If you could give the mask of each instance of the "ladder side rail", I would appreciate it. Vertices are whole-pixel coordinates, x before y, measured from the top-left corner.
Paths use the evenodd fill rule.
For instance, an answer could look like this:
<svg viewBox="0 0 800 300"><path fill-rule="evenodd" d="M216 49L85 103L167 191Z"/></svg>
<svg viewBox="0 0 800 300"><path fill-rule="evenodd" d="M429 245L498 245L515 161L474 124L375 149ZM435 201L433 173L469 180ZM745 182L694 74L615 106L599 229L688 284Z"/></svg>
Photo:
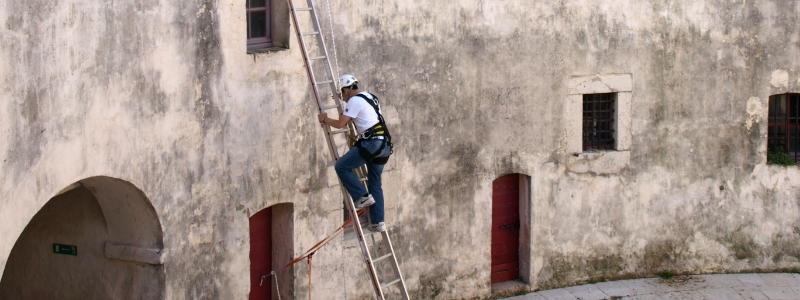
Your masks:
<svg viewBox="0 0 800 300"><path fill-rule="evenodd" d="M311 83L314 95L315 100L319 109L322 110L322 105L321 100L318 89L316 83L316 79L312 67L311 67L307 48L305 38L303 37L299 22L298 21L297 14L295 10L294 5L292 0L286 0L289 2L290 10L296 33L300 42L301 52L303 56L304 64L306 68L307 74Z"/></svg>
<svg viewBox="0 0 800 300"><path fill-rule="evenodd" d="M348 144L350 148L354 147L358 137L358 134L357 129L353 121L348 124L349 133L348 134Z"/></svg>
<svg viewBox="0 0 800 300"><path fill-rule="evenodd" d="M288 0L297 35L301 42L301 50L304 56L308 76L312 83L312 87L319 110L323 111L318 89L313 71L310 65L310 61L308 57L307 47L305 45L305 39L297 21L297 17L292 0ZM325 69L332 82L329 85L333 95L337 94L336 86L333 79L332 70L328 57L327 50L323 37L320 33L318 36L319 42L322 46L322 50L325 57ZM316 12L313 0L307 0L307 3L311 9L313 23L316 31L321 33L321 29ZM357 177L366 179L361 181L367 187L367 182L366 178L367 170L366 166L362 166L357 169ZM353 123L349 121L348 126L350 136L358 136L357 129ZM340 157L333 141L329 141L329 145L336 150L332 150L334 159L338 159ZM331 131L329 126L324 126L327 137L331 137ZM337 102L337 111L341 114L344 112L341 104ZM353 148L353 142L349 141L349 148Z"/></svg>
<svg viewBox="0 0 800 300"><path fill-rule="evenodd" d="M337 95L338 92L336 82L337 79L333 76L332 68L329 57L327 48L322 32L321 24L320 24L313 0L306 0L308 7L312 8L310 12L311 16L312 26L314 26L314 30L319 33L317 36L317 41L321 48L322 53L321 54L325 57L324 61L324 68L331 82L328 84L332 95ZM341 100L335 99L338 105L337 110L340 115L343 113L343 109L341 103L338 102Z"/></svg>
<svg viewBox="0 0 800 300"><path fill-rule="evenodd" d="M306 0L306 4L311 10L311 21L314 31L319 32L317 35L317 41L321 47L322 53L321 53L325 58L325 63L324 68L331 82L328 85L331 91L331 95L337 95L336 79L333 76L333 68L330 61L328 53L328 48L325 43L325 39L322 34L322 27L320 26L319 17L315 8L316 6L313 0ZM336 109L340 116L344 111L339 99L333 99L336 103ZM354 124L351 122L347 124L350 129L350 134L357 135L357 131ZM311 61L307 56L307 50L304 50L306 63L313 74L314 72L310 65ZM319 87L314 80L312 84L316 94L319 92ZM305 41L301 31L298 28L297 33L299 38ZM337 150L337 155L333 158L337 159L340 157ZM318 106L321 107L321 101L318 100ZM318 93L316 98L319 99Z"/></svg>
<svg viewBox="0 0 800 300"><path fill-rule="evenodd" d="M348 211L349 211L351 220L356 232L363 255L367 262L371 280L377 296L377 299L381 300L385 299L375 269L375 267L364 237L363 230L359 222L357 211L355 205L346 189L342 186L342 191L345 196L345 200Z"/></svg>
<svg viewBox="0 0 800 300"><path fill-rule="evenodd" d="M379 250L381 248L375 238L375 234L371 234L370 237L371 238L374 251L374 257L381 257L382 255ZM380 275L382 282L388 282L386 277L386 273L384 270L384 264L382 263L377 263L376 266Z"/></svg>
<svg viewBox="0 0 800 300"><path fill-rule="evenodd" d="M369 251L354 203L344 186L340 184L341 188L350 217L353 221L355 230L358 237L362 253L367 263L374 289L379 300L385 299L372 257ZM309 56L304 36L299 24L296 11L292 0L287 0L289 5L292 18L303 56L308 77L311 83L316 103L319 111L322 112L323 108L319 90ZM306 0L311 9L312 17L311 21L315 27L325 58L325 68L330 80L329 86L333 95L337 94L336 86L327 52L327 50L314 6L313 0ZM383 232L383 240L388 243L388 248L392 255L393 268L400 281L401 293L404 299L408 299L406 288L390 242L387 233ZM331 132L330 126L323 126L326 134L326 138L332 155L335 160L339 159L338 150ZM357 130L351 121L348 125L351 136L357 135ZM337 110L341 114L343 110L341 103L337 103ZM362 175L366 174L366 167L362 166L359 170ZM366 185L366 179L362 182ZM350 148L354 145L349 144Z"/></svg>
<svg viewBox="0 0 800 300"><path fill-rule="evenodd" d="M297 34L306 69L306 72L310 81L317 106L319 111L322 112L322 104L320 100L319 93L317 86L309 60L304 37L302 36L302 32L298 20L296 11L292 0L287 0L289 5L290 10L296 33ZM323 126L330 151L335 160L338 160L339 156L338 151L331 135L331 131L329 126Z"/></svg>
<svg viewBox="0 0 800 300"><path fill-rule="evenodd" d="M366 164L354 169L354 170L357 177L364 186L368 191L368 183L367 176L368 172ZM355 147L355 141L350 137L358 137L358 132L356 127L352 121L348 123L349 132L348 138L347 136L349 148Z"/></svg>
<svg viewBox="0 0 800 300"><path fill-rule="evenodd" d="M359 178L363 178L363 184L367 187L368 180L367 175L368 175L368 171L366 165L362 165L356 170L358 170L357 174Z"/></svg>
<svg viewBox="0 0 800 300"><path fill-rule="evenodd" d="M400 281L399 286L400 292L404 300L408 300L410 299L408 294L406 285L399 266L396 255L389 236L388 231L385 231L380 234L382 234L383 240L386 245L388 249L392 254L391 260L395 274Z"/></svg>
<svg viewBox="0 0 800 300"><path fill-rule="evenodd" d="M329 84L332 94L332 95L336 95L338 91L337 90L336 80L333 75L332 68L329 58L327 47L322 33L322 29L320 24L316 10L314 8L311 12L312 16L312 22L315 27L316 31L320 33L318 36L318 41L321 46L323 53L325 57L325 69L329 78L333 81ZM313 0L307 0L307 4L312 8L316 7ZM340 115L342 112L341 105L339 108ZM330 24L331 28L334 24Z"/></svg>
<svg viewBox="0 0 800 300"><path fill-rule="evenodd" d="M368 191L368 181L367 177L368 171L366 164L355 169L356 175ZM349 126L350 132L348 138L350 148L354 147L355 142L349 138L353 136L357 137L358 133L356 127L352 121Z"/></svg>

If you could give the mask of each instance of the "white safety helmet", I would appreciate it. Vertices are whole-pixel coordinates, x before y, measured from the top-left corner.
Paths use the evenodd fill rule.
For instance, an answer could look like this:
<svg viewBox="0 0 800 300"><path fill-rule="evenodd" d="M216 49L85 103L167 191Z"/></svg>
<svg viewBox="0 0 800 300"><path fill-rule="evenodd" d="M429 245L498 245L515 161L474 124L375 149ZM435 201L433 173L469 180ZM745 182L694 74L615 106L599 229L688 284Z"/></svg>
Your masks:
<svg viewBox="0 0 800 300"><path fill-rule="evenodd" d="M359 82L358 81L353 75L347 74L343 74L345 75L340 76L339 82L340 84L340 88L350 87L352 85Z"/></svg>

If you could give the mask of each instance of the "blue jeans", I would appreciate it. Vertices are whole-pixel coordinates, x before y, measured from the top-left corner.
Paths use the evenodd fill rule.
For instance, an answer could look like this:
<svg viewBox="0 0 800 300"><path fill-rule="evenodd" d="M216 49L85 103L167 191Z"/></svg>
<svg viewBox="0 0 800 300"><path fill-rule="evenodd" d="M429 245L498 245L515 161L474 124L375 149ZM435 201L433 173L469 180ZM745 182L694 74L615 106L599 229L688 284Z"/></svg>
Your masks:
<svg viewBox="0 0 800 300"><path fill-rule="evenodd" d="M371 206L369 211L370 215L371 223L376 224L384 221L384 198L381 181L381 174L385 166L383 165L368 163L360 155L357 147L353 147L335 163L335 169L341 182L348 192L353 200L355 201L368 193L355 174L354 169L366 164L368 172L368 184L369 192L375 200L375 204ZM366 140L361 142L363 147L373 153L374 153L387 141L383 140ZM387 157L390 153L390 148L387 142L382 152L375 157Z"/></svg>

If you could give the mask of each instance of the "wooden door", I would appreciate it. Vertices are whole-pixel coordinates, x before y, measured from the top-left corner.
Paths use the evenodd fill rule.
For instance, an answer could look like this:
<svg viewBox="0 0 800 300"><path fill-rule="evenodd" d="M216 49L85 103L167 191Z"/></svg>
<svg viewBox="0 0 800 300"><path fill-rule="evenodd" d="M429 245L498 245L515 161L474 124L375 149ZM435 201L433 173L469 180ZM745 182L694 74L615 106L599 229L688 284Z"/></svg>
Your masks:
<svg viewBox="0 0 800 300"><path fill-rule="evenodd" d="M519 198L520 188L519 184L520 178L519 174L509 174L496 179L493 183L492 194L492 228L491 232L492 236L491 247L491 283L505 282L519 278L519 235L520 229Z"/></svg>
<svg viewBox="0 0 800 300"><path fill-rule="evenodd" d="M272 269L272 206L261 211L250 217L249 221L250 227L250 265L251 287L249 298L251 300L262 300L271 299L274 279L266 276L262 283L262 276L269 275Z"/></svg>

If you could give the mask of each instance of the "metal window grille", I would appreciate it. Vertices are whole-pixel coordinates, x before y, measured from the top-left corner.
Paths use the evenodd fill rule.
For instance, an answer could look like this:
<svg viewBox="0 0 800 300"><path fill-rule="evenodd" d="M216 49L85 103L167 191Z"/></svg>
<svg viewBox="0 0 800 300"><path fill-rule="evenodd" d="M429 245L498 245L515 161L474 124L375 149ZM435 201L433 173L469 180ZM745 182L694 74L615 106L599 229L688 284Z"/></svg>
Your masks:
<svg viewBox="0 0 800 300"><path fill-rule="evenodd" d="M768 129L768 153L786 153L797 162L800 157L800 94L784 94L780 95L774 95L769 98Z"/></svg>
<svg viewBox="0 0 800 300"><path fill-rule="evenodd" d="M616 93L607 93L603 94L587 94L583 95L583 151L602 150L615 150L616 145L615 140L615 111Z"/></svg>
<svg viewBox="0 0 800 300"><path fill-rule="evenodd" d="M246 0L247 28L247 46L248 50L261 49L272 47L271 14L271 0Z"/></svg>

